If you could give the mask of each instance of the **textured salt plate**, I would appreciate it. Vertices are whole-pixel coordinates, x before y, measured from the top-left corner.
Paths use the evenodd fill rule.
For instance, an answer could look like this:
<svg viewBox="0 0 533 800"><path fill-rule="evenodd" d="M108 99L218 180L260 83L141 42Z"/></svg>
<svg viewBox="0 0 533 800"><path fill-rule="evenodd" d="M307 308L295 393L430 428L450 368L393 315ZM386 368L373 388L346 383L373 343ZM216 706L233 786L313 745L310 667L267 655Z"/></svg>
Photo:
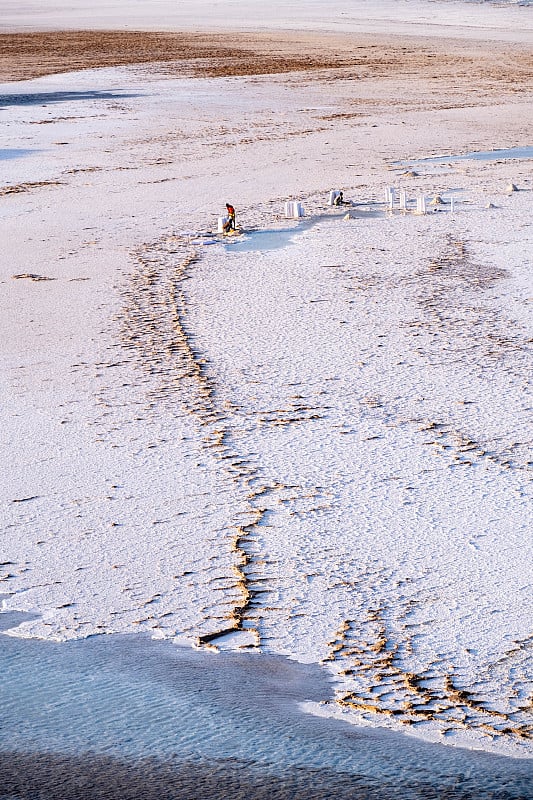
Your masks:
<svg viewBox="0 0 533 800"><path fill-rule="evenodd" d="M226 200L234 200L246 226L270 229L280 218L286 196L300 195L310 214L323 214L330 185L344 186L355 201L381 200L391 179L382 162L408 149L423 153L447 139L446 125L417 126L418 146L398 139L395 125L368 134L335 125L335 148L324 149L331 132L293 135L318 121L293 110L347 99L345 83L295 86L291 81L161 81L135 70L106 70L33 81L27 91L118 91L132 95L119 104L102 98L5 111L6 145L50 148L38 165L29 158L6 162L14 181L32 184L0 204L7 231L2 277L7 294L1 317L4 349L2 426L10 456L2 462L6 608L39 611L40 617L14 630L15 635L65 639L142 629L155 636L189 641L227 629L244 603L243 582L251 593L238 633L212 642L218 647L252 645L307 661L328 659L343 698L356 688L367 701L359 672L349 676L362 641L377 695L380 648L396 656L392 696L380 698L382 709L394 706L416 676L435 672L428 685L449 696L445 676L496 709L510 702L513 725L522 724L519 708L526 694L528 532L526 333L530 324L529 193L502 194L509 167L483 165L442 185L424 177L420 189L429 195L459 188L471 205L467 214L326 222L299 229L286 249L245 251L192 245L190 233L204 236ZM444 739L523 755L528 746L485 731L494 718L466 706L472 732L451 729ZM235 148L235 131L248 129L250 114L261 123L261 140ZM488 119L485 109L467 110L458 138ZM490 125L509 126L512 108L490 109ZM528 169L518 163L512 179L527 187ZM13 280L11 276L32 273L54 281ZM501 207L484 210L487 199Z"/></svg>
<svg viewBox="0 0 533 800"><path fill-rule="evenodd" d="M347 644L346 654L369 636L390 636L387 651L400 647L403 672L437 684L451 675L488 699L488 707L501 702L505 671L494 667L517 649L518 661L528 657L527 569L517 580L517 566L530 546L527 447L529 416L519 377L525 369L525 329L508 341L503 300L517 291L509 277L525 275L510 213L500 224L499 234L516 243L514 272L508 273L509 261L492 277L463 254L455 266L453 251L441 289L427 287L437 250L451 233L457 240L461 224L450 218L375 220L366 228L338 223L301 231L285 249L237 252L228 250L223 261L212 252L188 281L189 317L221 402L231 410L225 414L225 433L255 465L254 484L266 487L260 498L265 520L255 529L250 572L266 586L266 597L254 614L262 643L305 660L335 660L336 630L344 619L355 638ZM368 253L385 248L392 233L397 255L369 268ZM483 327L493 343L487 347L470 336ZM453 297L458 311L445 311L445 296ZM370 660L357 690L368 687ZM354 690L353 679L345 678L345 691ZM503 694L512 697L514 677ZM484 225L483 212L477 211L475 222ZM378 626L369 622L379 610ZM339 667L352 667L349 656Z"/></svg>

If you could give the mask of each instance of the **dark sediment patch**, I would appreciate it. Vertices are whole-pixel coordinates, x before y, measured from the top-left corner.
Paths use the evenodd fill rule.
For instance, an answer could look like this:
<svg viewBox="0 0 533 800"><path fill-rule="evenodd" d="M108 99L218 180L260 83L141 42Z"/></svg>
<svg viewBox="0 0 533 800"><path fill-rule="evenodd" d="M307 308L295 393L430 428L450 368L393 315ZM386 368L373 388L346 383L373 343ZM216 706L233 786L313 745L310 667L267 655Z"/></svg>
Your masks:
<svg viewBox="0 0 533 800"><path fill-rule="evenodd" d="M251 36L239 35L128 31L58 31L0 34L0 80L19 80L67 71L148 63L178 64L190 74L207 76L280 73L292 71L328 68L332 66L331 55L288 53L250 49ZM353 57L336 55L334 65L339 66L353 64Z"/></svg>
<svg viewBox="0 0 533 800"><path fill-rule="evenodd" d="M149 758L132 761L88 753L77 756L46 753L0 752L0 798L13 800L118 800L325 800L334 797L338 800L386 800L394 796L403 800L505 800L514 800L520 796L501 787L494 791L479 791L465 778L464 785L443 789L427 783L416 785L384 785L377 781L371 782L365 777L325 769L293 768L276 775L262 771L255 765L235 759L176 763Z"/></svg>
<svg viewBox="0 0 533 800"><path fill-rule="evenodd" d="M210 77L279 74L291 72L338 71L348 79L397 78L401 75L411 81L419 81L421 77L442 89L454 84L476 94L476 103L484 102L482 98L504 90L515 94L530 91L533 68L531 48L492 42L489 46L479 42L365 34L330 34L295 32L211 33L125 31L81 31L0 33L0 81L20 80L69 71L136 64L159 64L172 74Z"/></svg>

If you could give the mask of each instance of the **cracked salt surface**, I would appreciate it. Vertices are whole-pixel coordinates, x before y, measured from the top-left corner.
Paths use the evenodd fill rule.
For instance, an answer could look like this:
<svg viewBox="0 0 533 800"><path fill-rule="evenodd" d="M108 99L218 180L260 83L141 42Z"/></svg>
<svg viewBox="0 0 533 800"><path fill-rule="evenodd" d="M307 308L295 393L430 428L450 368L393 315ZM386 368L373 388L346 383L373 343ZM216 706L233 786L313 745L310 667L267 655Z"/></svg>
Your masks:
<svg viewBox="0 0 533 800"><path fill-rule="evenodd" d="M328 662L337 678L339 705L359 714L379 714L417 728L436 723L443 736L462 740L465 726L493 739L511 733L521 739L529 737L526 667L531 642L527 608L528 578L516 583L516 569L530 548L530 463L528 397L510 388L528 374L527 333L502 313L491 290L510 278L508 270L476 262L454 220L341 222L298 232L289 249L255 251L254 258L229 247L223 260L211 249L187 282L188 322L218 387L217 399L227 405L226 424L243 456L254 463L253 487L261 487L262 519L255 531L251 568L263 577L266 599L250 612L263 646L304 659ZM400 262L374 255L385 251L392 229L403 256ZM512 239L512 216L504 233Z"/></svg>
<svg viewBox="0 0 533 800"><path fill-rule="evenodd" d="M221 650L240 647L325 665L335 680L335 702L317 710L360 723L382 724L449 743L531 756L530 650L531 520L530 342L531 306L529 170L514 166L523 191L503 196L508 166L474 164L439 188L462 191L469 213L325 220L295 233L290 247L239 251L238 244L202 247L224 201L241 197L244 227L270 230L286 196L297 188L313 220L323 214L331 183L345 186L345 196L374 203L391 179L383 164L404 152L396 130L334 127L337 147L323 158L323 122L293 111L333 99L344 108L344 82L309 85L301 78L213 81L161 80L138 70L103 70L32 81L32 91L130 91L131 97L116 103L100 97L45 108L35 105L5 110L6 146L49 147L41 162L20 158L7 162L2 212L7 232L1 279L6 290L1 321L4 352L2 426L9 457L2 459L2 577L6 609L36 612L9 633L63 641L132 630ZM449 144L440 113L420 111L429 129L405 115L420 152ZM462 108L465 142L489 112ZM511 112L490 110L490 147L493 117L508 129ZM357 178L345 168L349 163L368 163ZM429 194L435 183L425 177L419 190ZM135 94L148 80L152 90L140 99Z"/></svg>

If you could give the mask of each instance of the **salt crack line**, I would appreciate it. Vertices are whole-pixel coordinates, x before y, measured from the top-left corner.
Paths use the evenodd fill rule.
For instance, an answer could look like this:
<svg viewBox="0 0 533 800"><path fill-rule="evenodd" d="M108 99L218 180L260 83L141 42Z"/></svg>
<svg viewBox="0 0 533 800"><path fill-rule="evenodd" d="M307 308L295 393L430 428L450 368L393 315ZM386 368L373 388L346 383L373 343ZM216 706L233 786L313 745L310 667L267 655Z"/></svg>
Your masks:
<svg viewBox="0 0 533 800"><path fill-rule="evenodd" d="M214 643L225 636L245 633L243 647L261 647L258 612L263 594L273 591L265 586L267 579L262 576L261 567L265 560L260 557L257 531L267 510L255 503L269 488L261 485L254 487L259 478L258 469L238 451L232 440L231 428L227 413L217 401L216 381L207 371L207 360L194 347L194 333L187 329L188 302L183 286L200 257L199 251L184 236L170 236L144 246L137 251L136 258L139 268L134 274L127 295L128 301L122 339L125 346L133 349L140 358L142 367L156 377L155 387L151 391L151 406L154 410L161 402L173 405L178 401L204 428L202 446L213 454L223 471L245 496L244 509L237 512L229 527L233 531L230 548L235 554L235 563L232 568L232 587L238 591L239 597L226 617L226 624L196 636L196 645L214 647Z"/></svg>

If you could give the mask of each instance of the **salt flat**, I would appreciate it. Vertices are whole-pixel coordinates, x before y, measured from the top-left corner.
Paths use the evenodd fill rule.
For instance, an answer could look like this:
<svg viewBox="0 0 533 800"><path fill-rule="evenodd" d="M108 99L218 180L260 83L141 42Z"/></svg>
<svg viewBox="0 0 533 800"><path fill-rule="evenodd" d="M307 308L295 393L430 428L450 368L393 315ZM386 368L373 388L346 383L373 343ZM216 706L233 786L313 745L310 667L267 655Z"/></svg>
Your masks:
<svg viewBox="0 0 533 800"><path fill-rule="evenodd" d="M443 741L523 756L531 756L531 359L531 160L420 162L424 157L530 145L530 50L521 46L507 62L481 43L480 25L469 64L456 65L453 79L428 65L461 44L427 38L396 40L416 54L390 68L390 39L372 41L381 59L314 70L198 77L191 64L108 67L7 83L0 87L2 130L0 209L5 245L1 264L3 365L2 584L4 608L39 612L11 633L57 639L136 630L212 648L251 648L327 665L335 679L338 703L314 709ZM213 234L226 200L234 203L246 236L231 242ZM410 213L385 211L385 187L405 188ZM284 219L285 200L302 200L308 214L302 223ZM355 205L337 211L326 204L331 188L342 188ZM444 199L423 215L412 214L416 196ZM273 44L289 50L299 38L286 33ZM305 46L332 48L309 34ZM339 37L339 50L349 52L355 42Z"/></svg>
<svg viewBox="0 0 533 800"><path fill-rule="evenodd" d="M75 0L71 3L60 0L51 6L30 0L4 0L2 10L2 26L4 30L88 29L181 30L270 31L275 30L349 32L370 32L450 36L472 40L476 38L530 43L533 26L530 7L504 1L500 4L417 0L380 0L371 4L363 0L335 0L325 8L323 3L316 0L288 4L280 0L266 4L253 0L226 0L223 4L202 0L176 3L171 0L151 0L150 4L125 0Z"/></svg>

